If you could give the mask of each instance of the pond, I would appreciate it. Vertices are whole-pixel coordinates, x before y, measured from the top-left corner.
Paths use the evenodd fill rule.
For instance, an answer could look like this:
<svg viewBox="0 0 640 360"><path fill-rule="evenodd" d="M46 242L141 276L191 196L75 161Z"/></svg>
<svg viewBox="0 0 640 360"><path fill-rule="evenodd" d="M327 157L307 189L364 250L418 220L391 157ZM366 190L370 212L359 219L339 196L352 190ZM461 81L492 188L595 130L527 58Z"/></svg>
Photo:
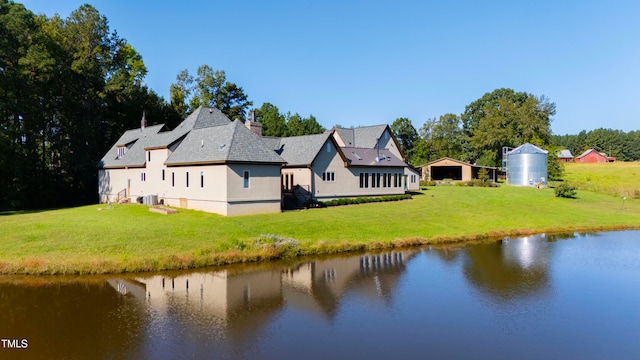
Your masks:
<svg viewBox="0 0 640 360"><path fill-rule="evenodd" d="M241 359L412 358L489 358L493 359L590 358L640 359L640 230L589 234L539 235L473 244L415 248L247 266L236 266L183 272L79 277L0 277L0 358L121 358L154 359L201 358Z"/></svg>

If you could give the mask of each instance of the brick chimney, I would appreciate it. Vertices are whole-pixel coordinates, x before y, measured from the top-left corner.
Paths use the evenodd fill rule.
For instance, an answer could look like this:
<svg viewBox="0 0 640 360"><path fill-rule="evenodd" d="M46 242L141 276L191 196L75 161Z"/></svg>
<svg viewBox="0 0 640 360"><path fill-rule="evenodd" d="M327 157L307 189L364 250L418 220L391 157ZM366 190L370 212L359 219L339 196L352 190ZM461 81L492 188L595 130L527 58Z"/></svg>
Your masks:
<svg viewBox="0 0 640 360"><path fill-rule="evenodd" d="M250 118L249 120L245 122L245 126L250 130L256 135L259 137L263 136L262 135L262 125L261 123L257 121L255 114L255 109L250 110Z"/></svg>

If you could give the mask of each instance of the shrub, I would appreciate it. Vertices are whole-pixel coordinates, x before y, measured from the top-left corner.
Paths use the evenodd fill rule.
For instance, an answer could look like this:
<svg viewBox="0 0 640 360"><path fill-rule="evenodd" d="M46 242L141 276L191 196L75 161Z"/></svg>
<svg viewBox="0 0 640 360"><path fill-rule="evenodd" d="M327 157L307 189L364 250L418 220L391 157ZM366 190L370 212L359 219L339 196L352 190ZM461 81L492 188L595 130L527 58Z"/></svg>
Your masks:
<svg viewBox="0 0 640 360"><path fill-rule="evenodd" d="M564 183L561 184L555 187L554 192L555 190L555 196L557 197L570 198L576 198L576 187L572 185Z"/></svg>
<svg viewBox="0 0 640 360"><path fill-rule="evenodd" d="M473 179L475 180L467 181L459 181L455 183L455 186L460 186L479 187L498 187L498 184L495 183L490 181L484 181L477 179Z"/></svg>
<svg viewBox="0 0 640 360"><path fill-rule="evenodd" d="M411 194L406 194L402 195L386 196L371 197L345 198L335 199L323 202L317 202L321 205L316 207L326 207L346 205L366 203L377 202L383 202L404 200L412 198Z"/></svg>
<svg viewBox="0 0 640 360"><path fill-rule="evenodd" d="M436 181L425 181L424 180L420 181L420 187L431 186L435 186L437 185Z"/></svg>
<svg viewBox="0 0 640 360"><path fill-rule="evenodd" d="M478 171L477 175L477 179L483 182L488 182L489 180L489 173L487 169L486 168L482 168Z"/></svg>

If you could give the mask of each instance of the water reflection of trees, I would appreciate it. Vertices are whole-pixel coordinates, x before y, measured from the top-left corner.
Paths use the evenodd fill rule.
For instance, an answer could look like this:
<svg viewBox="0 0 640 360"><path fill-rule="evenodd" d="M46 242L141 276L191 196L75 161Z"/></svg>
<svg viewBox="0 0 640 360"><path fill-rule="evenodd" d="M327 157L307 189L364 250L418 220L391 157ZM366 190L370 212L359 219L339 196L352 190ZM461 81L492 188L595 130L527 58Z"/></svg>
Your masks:
<svg viewBox="0 0 640 360"><path fill-rule="evenodd" d="M551 254L551 248L548 237L544 234L540 234L513 239L505 239L496 243L480 244L466 249L466 258L463 269L466 278L472 285L495 298L502 301L543 295L549 289L549 272L548 265Z"/></svg>
<svg viewBox="0 0 640 360"><path fill-rule="evenodd" d="M541 295L548 290L550 281L548 265L551 255L551 247L549 243L558 240L575 238L576 234L541 234L512 239L508 238L495 242L474 244L470 246L446 246L430 248L429 253L435 253L443 262L452 264L458 261L463 261L463 270L465 277L472 285L493 298L502 301L519 298L532 297Z"/></svg>
<svg viewBox="0 0 640 360"><path fill-rule="evenodd" d="M29 348L22 350L12 350L0 349L3 355L49 358L96 358L98 353L107 358L130 358L143 357L138 346L140 339L140 330L144 324L143 309L128 302L120 296L106 283L104 278L73 278L40 277L19 281L0 281L0 336L5 339L27 339Z"/></svg>

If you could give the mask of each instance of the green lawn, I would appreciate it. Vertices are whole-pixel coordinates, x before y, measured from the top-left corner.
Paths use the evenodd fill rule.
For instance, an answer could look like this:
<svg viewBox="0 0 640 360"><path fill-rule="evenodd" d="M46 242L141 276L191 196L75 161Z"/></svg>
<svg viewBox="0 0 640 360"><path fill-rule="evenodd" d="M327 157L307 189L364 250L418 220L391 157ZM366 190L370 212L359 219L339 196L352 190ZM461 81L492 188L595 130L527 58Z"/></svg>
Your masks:
<svg viewBox="0 0 640 360"><path fill-rule="evenodd" d="M614 163L569 163L565 164L565 171L564 180L577 186L581 189L605 193L621 197L625 196L640 199L640 162L616 162Z"/></svg>
<svg viewBox="0 0 640 360"><path fill-rule="evenodd" d="M629 199L623 202L621 198L595 192L578 191L578 199L555 198L553 189L507 187L483 188L448 186L431 187L411 200L385 203L375 203L252 216L226 217L195 211L182 210L177 214L167 216L150 212L144 205L114 205L110 210L101 205L28 213L0 213L0 273L96 273L151 270L194 267L233 262L352 250L485 238L491 236L526 234L537 232L580 231L640 228L640 200ZM274 244L274 240L284 240L282 244Z"/></svg>

